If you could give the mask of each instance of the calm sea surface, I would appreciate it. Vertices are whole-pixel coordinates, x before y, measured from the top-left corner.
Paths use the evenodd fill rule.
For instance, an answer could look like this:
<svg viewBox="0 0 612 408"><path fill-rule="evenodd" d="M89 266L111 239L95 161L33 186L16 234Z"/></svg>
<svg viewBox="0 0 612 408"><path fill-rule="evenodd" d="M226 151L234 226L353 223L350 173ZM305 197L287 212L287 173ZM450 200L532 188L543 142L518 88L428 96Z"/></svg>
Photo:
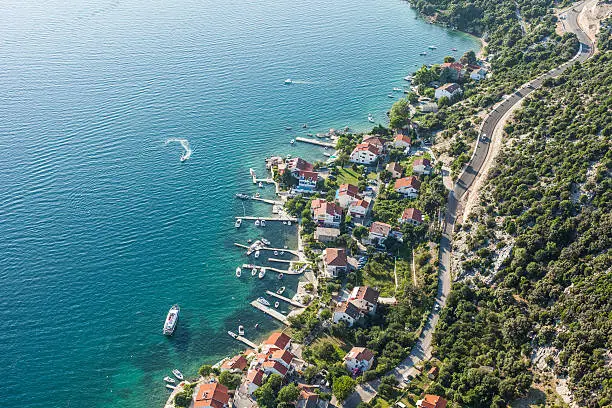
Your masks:
<svg viewBox="0 0 612 408"><path fill-rule="evenodd" d="M300 125L307 122L314 133L343 126L366 129L368 112L381 122L392 101L388 96L418 64L439 62L455 46L459 54L478 45L475 39L422 22L406 3L398 0L306 1L85 0L5 1L0 4L0 223L0 363L3 368L0 397L2 407L160 407L167 394L161 379L176 367L191 375L204 362L213 362L242 348L225 333L243 323L250 338L257 339L277 325L249 306L248 302L280 283L271 273L261 281L250 277L234 278L234 268L247 260L233 243L264 235L276 245L296 246L294 227L279 225L257 230L246 222L238 232L233 226L234 215L270 213L266 204L241 203L232 197L237 192L254 193L256 189L248 180L249 166L262 172L264 156L275 154L322 158L322 149L304 146L290 147L289 140L302 132ZM160 335L164 316L174 302L182 307L179 329L171 339ZM170 139L188 139L192 152L190 160L180 164L183 147ZM285 279L290 294L297 280ZM296 83L285 87L285 78L292 78Z"/></svg>

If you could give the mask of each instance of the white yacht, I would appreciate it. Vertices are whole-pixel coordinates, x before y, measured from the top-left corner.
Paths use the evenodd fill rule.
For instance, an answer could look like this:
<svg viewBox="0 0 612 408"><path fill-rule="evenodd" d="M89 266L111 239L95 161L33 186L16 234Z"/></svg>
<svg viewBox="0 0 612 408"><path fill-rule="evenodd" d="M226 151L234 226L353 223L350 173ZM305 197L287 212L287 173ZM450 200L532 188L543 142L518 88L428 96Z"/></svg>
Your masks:
<svg viewBox="0 0 612 408"><path fill-rule="evenodd" d="M237 278L240 278L241 276L241 268L239 267L237 267L235 271L235 274Z"/></svg>
<svg viewBox="0 0 612 408"><path fill-rule="evenodd" d="M260 220L258 219L256 219L254 223L255 226L260 226Z"/></svg>
<svg viewBox="0 0 612 408"><path fill-rule="evenodd" d="M402 92L403 89L399 87L394 87L393 90L395 92Z"/></svg>
<svg viewBox="0 0 612 408"><path fill-rule="evenodd" d="M368 120L370 123L374 123L375 121L372 115L370 113L368 116Z"/></svg>
<svg viewBox="0 0 612 408"><path fill-rule="evenodd" d="M241 324L238 328L238 335L240 336L244 336L245 332L244 328Z"/></svg>
<svg viewBox="0 0 612 408"><path fill-rule="evenodd" d="M283 272L282 274L281 272L278 276L278 279L281 280L284 276Z"/></svg>
<svg viewBox="0 0 612 408"><path fill-rule="evenodd" d="M291 139L290 142L291 146L292 145L295 143L295 139Z"/></svg>
<svg viewBox="0 0 612 408"><path fill-rule="evenodd" d="M166 384L165 386L167 386L165 387L171 390L175 390L176 388L175 386L170 384Z"/></svg>
<svg viewBox="0 0 612 408"><path fill-rule="evenodd" d="M170 309L168 313L164 324L163 331L163 335L171 335L174 333L178 320L180 309L179 305L174 304Z"/></svg>
<svg viewBox="0 0 612 408"><path fill-rule="evenodd" d="M183 380L184 378L183 374L177 369L173 369L172 372L175 377L180 380Z"/></svg>
<svg viewBox="0 0 612 408"><path fill-rule="evenodd" d="M292 224L291 221L288 221L287 224L289 226L293 225Z"/></svg>
<svg viewBox="0 0 612 408"><path fill-rule="evenodd" d="M256 300L261 304L266 306L270 306L270 304L265 298L261 297L260 297Z"/></svg>
<svg viewBox="0 0 612 408"><path fill-rule="evenodd" d="M286 79L284 82L285 85L289 85L293 83L291 79Z"/></svg>
<svg viewBox="0 0 612 408"><path fill-rule="evenodd" d="M258 275L259 279L262 279L265 275L266 271L264 267L261 267Z"/></svg>
<svg viewBox="0 0 612 408"><path fill-rule="evenodd" d="M432 45L431 44L428 48L432 50L438 49L437 48L437 46Z"/></svg>
<svg viewBox="0 0 612 408"><path fill-rule="evenodd" d="M262 238L261 241L264 245L268 246L272 243L270 241L264 238Z"/></svg>
<svg viewBox="0 0 612 408"><path fill-rule="evenodd" d="M242 223L242 219L240 218L238 218L235 223L235 228L240 228L240 227Z"/></svg>
<svg viewBox="0 0 612 408"><path fill-rule="evenodd" d="M257 250L254 255L255 258L259 258L260 254L260 252L261 251Z"/></svg>

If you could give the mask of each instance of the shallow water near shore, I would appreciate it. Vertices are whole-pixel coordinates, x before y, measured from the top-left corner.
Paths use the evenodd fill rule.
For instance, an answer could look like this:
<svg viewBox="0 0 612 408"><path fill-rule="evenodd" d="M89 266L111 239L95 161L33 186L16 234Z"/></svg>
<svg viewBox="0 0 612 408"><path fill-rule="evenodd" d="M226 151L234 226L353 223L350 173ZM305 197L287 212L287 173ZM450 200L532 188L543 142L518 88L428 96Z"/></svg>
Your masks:
<svg viewBox="0 0 612 408"><path fill-rule="evenodd" d="M425 23L406 3L398 0L270 2L99 0L64 1L51 0L43 2L9 2L0 6L0 254L0 315L6 324L0 334L0 362L6 373L2 386L2 407L160 407L168 394L161 381L175 367L192 376L203 362L212 363L244 348L225 333L243 323L250 339L257 340L279 325L250 306L249 302L281 284L271 272L261 281L246 273L238 280L233 271L248 259L232 244L263 235L277 245L296 246L295 228L278 223L257 229L248 221L236 232L234 215L270 215L270 205L235 200L234 194L260 191L247 176L250 166L263 175L265 157L276 154L322 159L323 148L288 143L297 136L345 127L368 129L368 112L382 123L392 101L402 95L391 90L408 84L401 79L423 64L440 62L443 56L477 48L479 43L469 36ZM182 307L176 334L169 339L160 334L164 317L174 302ZM186 151L175 140L187 140L192 153L184 163L179 160ZM292 295L298 279L286 276L282 283ZM282 84L289 77L295 84Z"/></svg>

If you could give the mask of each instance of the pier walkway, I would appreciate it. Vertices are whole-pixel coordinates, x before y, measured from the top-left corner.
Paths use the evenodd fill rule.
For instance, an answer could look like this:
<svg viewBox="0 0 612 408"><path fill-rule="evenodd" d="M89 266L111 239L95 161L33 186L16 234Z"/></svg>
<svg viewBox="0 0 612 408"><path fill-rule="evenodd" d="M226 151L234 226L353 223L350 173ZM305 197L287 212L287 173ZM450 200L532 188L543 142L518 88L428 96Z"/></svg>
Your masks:
<svg viewBox="0 0 612 408"><path fill-rule="evenodd" d="M236 337L229 335L232 337L241 342L254 349L257 349L258 347L256 344L245 337L239 335Z"/></svg>
<svg viewBox="0 0 612 408"><path fill-rule="evenodd" d="M290 323L286 316L277 311L262 304L256 300L255 300L251 302L251 305L256 308L278 320L284 324L290 327Z"/></svg>
<svg viewBox="0 0 612 408"><path fill-rule="evenodd" d="M296 141L313 144L316 145L326 147L335 148L336 144L335 143L325 142L315 139L300 137L296 137Z"/></svg>
<svg viewBox="0 0 612 408"><path fill-rule="evenodd" d="M279 252L284 251L285 253L289 253L295 256L299 257L299 253L297 250L285 249L278 248L262 247L264 248L259 248L259 251L265 251L263 250L272 251L277 251ZM248 249L251 247L246 245L238 243L234 243L235 246L246 249Z"/></svg>
<svg viewBox="0 0 612 408"><path fill-rule="evenodd" d="M269 295L284 301L292 305L297 307L304 308L306 307L306 305L288 298L276 293L269 290L265 292Z"/></svg>
<svg viewBox="0 0 612 408"><path fill-rule="evenodd" d="M253 196L252 195L251 200L258 201L273 205L283 205L283 202L269 199L266 199L258 197Z"/></svg>
<svg viewBox="0 0 612 408"><path fill-rule="evenodd" d="M288 221L297 222L297 218L293 217L286 216L282 217L266 217L244 216L237 216L234 218L238 219L247 220L258 220L273 221Z"/></svg>

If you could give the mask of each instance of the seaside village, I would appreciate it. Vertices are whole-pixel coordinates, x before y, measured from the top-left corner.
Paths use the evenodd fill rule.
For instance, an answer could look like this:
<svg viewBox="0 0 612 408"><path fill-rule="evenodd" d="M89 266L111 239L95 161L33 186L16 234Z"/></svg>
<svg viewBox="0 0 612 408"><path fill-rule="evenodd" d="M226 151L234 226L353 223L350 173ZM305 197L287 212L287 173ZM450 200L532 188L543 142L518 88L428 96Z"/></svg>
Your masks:
<svg viewBox="0 0 612 408"><path fill-rule="evenodd" d="M238 245L252 261L236 269L236 276L249 275L262 277L262 273L291 274L303 276L293 298L283 297L283 291L265 292L274 305L262 296L250 304L283 324L284 329L270 334L260 345L252 342L242 326L230 335L248 347L240 353L226 358L214 365L202 365L196 378L167 385L173 390L165 407L288 407L309 408L346 405L357 384L380 378L378 396L400 407L444 408L448 402L427 387L439 374L436 357L416 365L419 374L399 380L387 374L406 356L434 303L437 286L437 247L444 220L443 211L447 194L441 167L428 143L419 135L418 122L409 119L399 128L386 128L377 124L368 134L352 134L348 128L296 140L325 148L326 160L311 163L299 157L270 157L265 160L268 174L260 179L251 168L253 183L263 192L268 184L275 188L275 199L267 199L259 195L236 194L238 199L263 201L273 206L273 218L237 217L236 228L248 221L260 228L267 222L298 223L298 249L274 248L264 239ZM488 74L481 62L447 62L436 69L447 82L440 85L435 77L435 100L455 101L462 91L457 81L480 80ZM267 258L290 264L287 270L254 265L267 252L292 254L297 260L289 261ZM417 104L424 111L434 110L436 104L422 94ZM279 301L287 303L292 310L287 315L278 311Z"/></svg>

